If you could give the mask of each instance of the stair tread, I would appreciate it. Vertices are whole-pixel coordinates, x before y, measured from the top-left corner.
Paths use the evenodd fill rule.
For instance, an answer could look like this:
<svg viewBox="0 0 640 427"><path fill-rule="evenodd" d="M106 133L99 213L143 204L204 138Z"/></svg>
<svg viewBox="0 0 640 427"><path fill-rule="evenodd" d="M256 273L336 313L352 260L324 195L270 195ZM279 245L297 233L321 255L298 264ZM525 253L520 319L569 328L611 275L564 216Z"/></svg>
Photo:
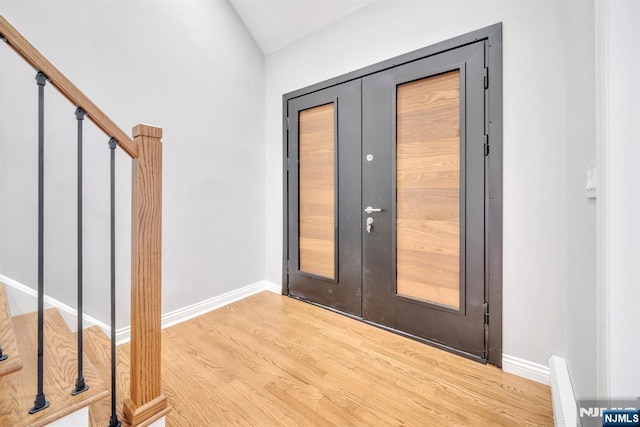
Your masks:
<svg viewBox="0 0 640 427"><path fill-rule="evenodd" d="M0 425L21 426L43 426L72 413L108 396L108 391L98 372L85 352L83 356L83 374L89 390L73 397L70 393L75 384L77 373L77 348L76 339L67 326L57 309L47 309L45 313L45 328L44 391L46 398L50 403L50 407L33 415L28 414L28 410L32 407L37 389L37 313L31 313L14 317L13 322L17 343L25 368L12 375L0 378Z"/></svg>
<svg viewBox="0 0 640 427"><path fill-rule="evenodd" d="M111 366L110 339L100 327L95 326L84 330L85 346L85 350L93 362L104 382L110 386L111 382ZM123 406L122 402L128 391L129 383L129 345L125 344L117 347L117 363L116 367L117 377L117 412L119 420L123 423L123 426L127 425L122 412ZM104 399L92 404L89 410L90 426L102 427L108 424L111 413L111 403L110 399Z"/></svg>
<svg viewBox="0 0 640 427"><path fill-rule="evenodd" d="M13 323L6 293L5 284L0 282L0 346L5 354L9 356L6 360L0 362L0 377L8 375L20 370L22 367L22 361L19 354L14 331Z"/></svg>

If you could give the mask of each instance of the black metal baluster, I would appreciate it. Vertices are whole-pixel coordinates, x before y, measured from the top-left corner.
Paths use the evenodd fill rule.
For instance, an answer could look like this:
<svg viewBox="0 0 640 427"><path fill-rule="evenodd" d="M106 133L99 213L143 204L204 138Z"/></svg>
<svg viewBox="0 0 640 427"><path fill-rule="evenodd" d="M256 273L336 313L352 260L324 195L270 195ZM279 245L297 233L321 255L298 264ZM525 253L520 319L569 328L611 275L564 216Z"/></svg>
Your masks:
<svg viewBox="0 0 640 427"><path fill-rule="evenodd" d="M117 146L117 141L113 138L109 139L110 157L110 235L111 246L110 250L111 270L111 360L111 385L112 389L111 396L111 409L112 413L110 418L109 427L120 427L121 423L118 419L116 411L116 335L116 318L115 303L116 291L115 246L115 150Z"/></svg>
<svg viewBox="0 0 640 427"><path fill-rule="evenodd" d="M70 394L75 395L79 394L89 389L83 376L83 212L82 208L83 204L83 194L82 190L83 182L83 122L85 115L84 110L78 107L75 113L77 124L77 301L78 306L77 313L77 338L78 374L75 387Z"/></svg>
<svg viewBox="0 0 640 427"><path fill-rule="evenodd" d="M1 362L8 359L9 355L6 353L4 353L2 348L0 344L0 362ZM0 34L0 41L7 42L8 42L4 35Z"/></svg>
<svg viewBox="0 0 640 427"><path fill-rule="evenodd" d="M42 72L38 72L36 78L38 89L38 335L37 392L33 407L29 411L30 414L34 414L50 406L49 402L45 398L43 381L44 361L44 89L47 78Z"/></svg>
<svg viewBox="0 0 640 427"><path fill-rule="evenodd" d="M0 362L1 362L8 359L9 355L6 353L4 353L2 348L0 344ZM7 42L8 42L4 35L0 34L0 41Z"/></svg>

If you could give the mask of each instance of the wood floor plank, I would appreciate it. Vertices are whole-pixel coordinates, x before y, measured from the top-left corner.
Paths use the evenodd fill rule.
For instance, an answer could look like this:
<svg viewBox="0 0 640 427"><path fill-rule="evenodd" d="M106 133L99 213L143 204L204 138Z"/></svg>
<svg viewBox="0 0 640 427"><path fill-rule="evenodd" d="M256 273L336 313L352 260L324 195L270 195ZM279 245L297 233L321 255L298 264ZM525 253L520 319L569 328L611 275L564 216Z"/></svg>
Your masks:
<svg viewBox="0 0 640 427"><path fill-rule="evenodd" d="M163 331L163 389L172 408L166 419L166 426L223 426L230 425L273 426L377 426L398 425L421 426L552 426L553 422L549 387L503 372L497 368L483 365L302 302L265 292L245 299ZM127 370L127 345L118 348L118 369ZM121 372L119 389L128 389L128 374ZM104 416L99 423L92 418L92 426L104 426ZM108 350L108 339L102 343Z"/></svg>
<svg viewBox="0 0 640 427"><path fill-rule="evenodd" d="M342 331L335 336L327 337L319 333L306 335L303 342L299 342L311 353L317 356L328 355L325 359L314 360L314 364L326 364L328 371L338 375L335 379L350 377L349 390L357 389L366 395L373 388L393 390L395 392L390 396L383 395L379 397L384 405L394 411L402 411L407 405L416 406L415 411L411 411L405 420L419 424L421 420L411 420L412 415L431 411L434 402L425 400L420 396L401 394L395 384L391 383L384 368L390 361L380 359L378 363L359 364L360 359L369 357L356 345L351 351L344 355L344 344L353 345L355 339ZM402 372L406 375L407 381L413 381L416 372ZM349 339L349 343L341 343L337 346L333 343L341 337ZM287 336L295 336L295 331L288 331ZM333 357L334 354L343 354L344 356L340 358ZM248 329L256 330L256 325L252 324ZM332 381L327 381L329 377L325 377L324 383L331 384ZM398 420L387 420L387 423L394 423ZM267 331L268 327L262 327L260 331ZM442 403L436 400L435 403L442 407ZM450 412L443 416L450 419ZM262 320L257 320L258 324L262 324ZM485 418L484 426L489 420ZM295 322L299 324L300 318Z"/></svg>
<svg viewBox="0 0 640 427"><path fill-rule="evenodd" d="M265 325L256 319L256 323L243 331L250 329L255 336L246 336L246 342L253 342L257 339L263 341L260 348L264 348L264 353L275 366L283 371L291 374L299 381L310 384L323 383L323 390L315 390L316 395L324 393L329 396L336 392L344 394L343 388L332 390L332 384L345 384L338 378L349 378L349 390L357 389L362 396L369 394L371 389L383 385L386 380L381 373L371 370L366 371L363 375L356 372L358 368L357 351L353 351L341 358L336 358L331 355L344 353L344 347L338 347L329 339L319 334L306 334L303 338L295 329L295 325L284 325L284 335L273 340L264 340L263 334L270 330L269 325ZM403 409L402 405L397 405L397 396L380 396L385 405L383 409L376 408L375 416L379 423L381 418L393 423L397 422L392 415L395 411ZM288 342L290 337L294 337L296 345L313 355L313 359L296 360L291 353L282 353L283 349L290 350L292 345ZM241 318L233 319L232 314L228 314L217 319L222 323L237 324L241 322ZM320 376L313 376L309 373L305 374L302 368L312 366L323 374ZM279 342L284 342L286 346L274 352L270 345ZM329 376L336 374L336 381L328 381ZM390 409L392 414L390 419L385 409ZM411 419L412 414L408 414L406 418Z"/></svg>
<svg viewBox="0 0 640 427"><path fill-rule="evenodd" d="M45 313L45 334L44 393L51 407L30 416L28 411L33 405L37 389L37 313L31 313L14 317L13 322L18 347L24 364L23 369L9 376L0 378L0 425L16 427L25 426L43 426L61 418L104 398L108 393L94 366L85 353L83 359L83 375L90 389L73 397L70 393L74 386L77 375L77 362L76 341L57 309L47 309Z"/></svg>
<svg viewBox="0 0 640 427"><path fill-rule="evenodd" d="M545 425L549 423L549 388L531 381L524 381L520 378L503 372L495 367L481 365L477 363L410 340L388 339L389 335L394 335L358 322L347 322L347 328L336 326L349 319L327 311L325 315L334 327L317 329L316 333L324 335L327 351L333 354L337 350L330 347L332 341L340 341L346 346L360 334L367 336L367 340L358 342L348 354L352 355L357 354L367 359L370 363L360 365L362 370L369 366L374 369L369 375L375 376L377 372L385 372L386 366L390 366L410 382L420 382L431 381L438 392L452 394L452 401L464 403L466 410L478 408L485 417L492 418L494 412L488 412L485 408L487 396L497 400L506 400L510 406L530 408L532 421L529 425ZM309 311L293 311L287 314L294 318L295 322L306 328L318 323L316 318L317 313ZM503 416L505 425L511 425L518 420L518 415L507 412ZM260 310L253 306L250 310Z"/></svg>

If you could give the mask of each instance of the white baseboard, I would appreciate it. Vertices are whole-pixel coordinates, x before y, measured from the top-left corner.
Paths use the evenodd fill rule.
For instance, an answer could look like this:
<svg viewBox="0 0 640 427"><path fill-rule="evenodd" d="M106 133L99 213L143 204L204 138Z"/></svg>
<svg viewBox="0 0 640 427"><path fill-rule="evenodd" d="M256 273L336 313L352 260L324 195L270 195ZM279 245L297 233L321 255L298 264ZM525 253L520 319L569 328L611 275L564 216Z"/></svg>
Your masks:
<svg viewBox="0 0 640 427"><path fill-rule="evenodd" d="M281 294L282 285L264 280L246 286L176 310L163 314L162 319L162 328L166 328L193 318L260 292L265 291ZM550 385L550 372L549 367L516 357L504 354L503 359L503 371L508 372L546 385ZM0 282L4 283L9 287L33 298L37 298L37 292L27 286L0 274ZM45 296L45 303L52 307L57 307L65 315L74 319L77 315L77 310L53 298ZM117 345L129 342L131 333L130 326L116 330L116 341ZM90 316L85 314L84 319L88 327L94 325L101 327L108 335L110 330L108 325Z"/></svg>
<svg viewBox="0 0 640 427"><path fill-rule="evenodd" d="M263 280L236 290L231 291L221 295L163 314L162 319L162 329L166 328L180 323L240 300L263 291L268 291L281 294L281 285L269 281ZM130 341L130 326L116 330L116 343L119 345Z"/></svg>
<svg viewBox="0 0 640 427"><path fill-rule="evenodd" d="M6 276L0 274L0 282L4 283L7 287L7 291L10 302L11 311L13 316L37 310L37 291L21 283ZM45 308L49 308L53 307L57 308L72 331L75 332L76 327L77 311L76 309L54 298L45 295L44 300ZM85 327L98 326L107 331L110 329L108 325L85 313L83 316Z"/></svg>
<svg viewBox="0 0 640 427"><path fill-rule="evenodd" d="M281 285L269 281L263 280L236 290L231 291L215 297L163 314L162 319L162 328L169 327L250 296L263 291L268 291L281 294ZM32 308L18 311L30 312L35 310L37 297L37 291L15 280L0 274L0 282L7 284L9 297L21 300L18 304L9 304L13 307L17 305ZM77 310L54 298L45 295L44 300L47 308L54 307L59 310L67 322L71 330L75 332L75 320L77 316ZM131 328L127 326L116 330L116 344L120 345L130 341ZM110 326L84 313L83 317L86 327L99 326L108 334L110 333ZM12 312L13 316L21 313Z"/></svg>
<svg viewBox="0 0 640 427"><path fill-rule="evenodd" d="M260 292L265 291L281 294L281 285L267 280L263 280L203 301L163 314L162 319L162 328L166 328L193 318ZM546 385L550 385L550 372L548 367L530 361L505 354L503 358L503 371L508 372ZM68 318L76 319L77 310L53 298L45 296L45 303L50 306L58 308L71 326L74 324ZM9 287L14 289L32 298L37 298L37 292L27 286L0 274L0 281L5 283ZM127 326L116 330L116 344L120 345L130 341L131 329ZM94 325L100 326L109 335L110 328L105 323L85 314L84 319L88 327Z"/></svg>
<svg viewBox="0 0 640 427"><path fill-rule="evenodd" d="M502 367L504 372L511 373L531 380L542 384L549 385L550 381L550 374L549 367L523 359L509 355L503 354L503 362Z"/></svg>
<svg viewBox="0 0 640 427"><path fill-rule="evenodd" d="M555 425L557 427L573 427L578 425L577 405L565 359L558 356L552 355L549 360L552 402Z"/></svg>

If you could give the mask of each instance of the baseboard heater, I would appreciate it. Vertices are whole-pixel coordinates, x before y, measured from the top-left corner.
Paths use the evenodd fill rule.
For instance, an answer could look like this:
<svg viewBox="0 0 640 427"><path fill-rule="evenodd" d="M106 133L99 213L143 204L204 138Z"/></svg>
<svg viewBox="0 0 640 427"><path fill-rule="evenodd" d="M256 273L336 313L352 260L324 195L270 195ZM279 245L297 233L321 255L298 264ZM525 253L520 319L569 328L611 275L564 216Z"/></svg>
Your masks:
<svg viewBox="0 0 640 427"><path fill-rule="evenodd" d="M554 355L549 358L550 380L554 421L556 427L574 427L578 425L577 412L577 406L566 362L564 358Z"/></svg>

